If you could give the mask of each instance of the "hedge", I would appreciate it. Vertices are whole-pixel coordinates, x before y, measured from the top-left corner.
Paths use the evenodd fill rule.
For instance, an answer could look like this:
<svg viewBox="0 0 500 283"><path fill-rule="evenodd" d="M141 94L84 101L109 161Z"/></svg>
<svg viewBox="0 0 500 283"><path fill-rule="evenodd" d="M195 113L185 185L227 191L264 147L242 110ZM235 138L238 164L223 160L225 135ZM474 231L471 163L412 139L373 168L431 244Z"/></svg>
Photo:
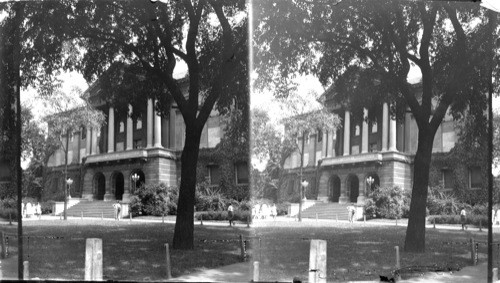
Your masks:
<svg viewBox="0 0 500 283"><path fill-rule="evenodd" d="M196 212L195 218L200 221L203 216L203 220L224 220L228 221L228 212L226 211L204 211L202 212ZM242 221L246 222L249 219L251 219L251 212L247 211L235 210L233 214L233 220L236 221Z"/></svg>
<svg viewBox="0 0 500 283"><path fill-rule="evenodd" d="M460 215L433 215L428 217L428 222L432 224L432 223L439 224L461 224L461 222ZM484 215L470 215L466 217L466 224L469 225L487 227L488 221L488 217Z"/></svg>

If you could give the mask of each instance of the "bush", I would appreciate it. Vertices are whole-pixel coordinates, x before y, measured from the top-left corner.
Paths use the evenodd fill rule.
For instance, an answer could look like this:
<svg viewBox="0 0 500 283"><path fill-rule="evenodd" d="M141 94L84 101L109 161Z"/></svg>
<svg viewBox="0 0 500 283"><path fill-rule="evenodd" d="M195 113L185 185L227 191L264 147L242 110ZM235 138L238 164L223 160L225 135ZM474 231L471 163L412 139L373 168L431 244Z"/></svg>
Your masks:
<svg viewBox="0 0 500 283"><path fill-rule="evenodd" d="M208 186L202 183L198 185L196 189L195 202L196 211L223 211L229 206L230 200L225 197L218 189Z"/></svg>
<svg viewBox="0 0 500 283"><path fill-rule="evenodd" d="M407 209L409 205L409 201L407 199L405 202L406 195L403 189L396 186L391 188L381 188L379 187L369 193L368 197L365 202L365 211L367 218L385 218L390 219L401 218L403 215L403 208Z"/></svg>
<svg viewBox="0 0 500 283"><path fill-rule="evenodd" d="M285 203L280 203L276 204L277 210L277 214L278 216L287 215L288 213L288 207L289 203L287 202L283 202Z"/></svg>
<svg viewBox="0 0 500 283"><path fill-rule="evenodd" d="M40 203L41 207L41 210L42 214L52 214L52 207L54 202L50 201L45 201L47 202L42 202Z"/></svg>
<svg viewBox="0 0 500 283"><path fill-rule="evenodd" d="M224 220L228 221L228 215L227 211L204 211L202 212L197 212L196 215L196 219L200 221L203 216L203 220ZM233 214L233 220L236 221L241 221L245 222L249 219L251 219L251 213L252 212L248 211L235 210Z"/></svg>
<svg viewBox="0 0 500 283"><path fill-rule="evenodd" d="M140 214L145 215L161 216L167 214L175 214L177 210L178 190L174 187L167 187L163 182L158 184L155 184L143 186L136 191L131 197L130 208L130 212L135 216Z"/></svg>

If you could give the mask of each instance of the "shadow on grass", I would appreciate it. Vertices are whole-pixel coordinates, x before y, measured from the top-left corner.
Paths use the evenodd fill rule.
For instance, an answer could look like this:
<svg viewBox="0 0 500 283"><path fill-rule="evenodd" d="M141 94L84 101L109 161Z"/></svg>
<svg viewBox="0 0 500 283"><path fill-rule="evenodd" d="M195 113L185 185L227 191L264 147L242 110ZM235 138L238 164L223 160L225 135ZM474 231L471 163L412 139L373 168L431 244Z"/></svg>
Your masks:
<svg viewBox="0 0 500 283"><path fill-rule="evenodd" d="M25 240L25 258L30 261L30 276L46 279L82 280L84 276L85 256L85 242L87 238L101 238L103 242L103 280L129 280L134 281L165 280L165 243L171 244L174 225L163 223L134 223L111 221L93 221L79 220L77 221L51 221L29 222L24 226L24 234L31 237L29 243ZM247 234L249 229L244 229L220 227L196 226L195 231L195 246L194 250L183 251L170 249L172 268L173 277L191 273L202 268L214 268L239 262L240 249L238 239L239 234ZM200 242L201 238L209 241Z"/></svg>
<svg viewBox="0 0 500 283"><path fill-rule="evenodd" d="M426 230L426 253L404 253L404 244L406 227L398 226L365 226L361 224L351 226L345 223L340 223L336 225L312 225L308 223L297 223L292 227L289 223L282 225L275 223L266 227L258 227L254 235L261 238L261 247L253 246L252 260L261 260L261 280L276 281L290 281L294 276L304 281L308 278L310 239L322 239L327 241L327 281L378 280L379 275L390 275L392 271L396 269L395 246L399 246L401 267L437 265L454 270L470 264L470 245L466 245L470 237L486 240L486 233L452 230Z"/></svg>

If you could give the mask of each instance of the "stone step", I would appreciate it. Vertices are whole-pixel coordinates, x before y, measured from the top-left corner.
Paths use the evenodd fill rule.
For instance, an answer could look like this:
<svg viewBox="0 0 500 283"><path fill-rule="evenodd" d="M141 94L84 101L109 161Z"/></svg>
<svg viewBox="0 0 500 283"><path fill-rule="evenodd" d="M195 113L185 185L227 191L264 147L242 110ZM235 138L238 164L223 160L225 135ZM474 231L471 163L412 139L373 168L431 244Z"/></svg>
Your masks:
<svg viewBox="0 0 500 283"><path fill-rule="evenodd" d="M74 217L81 217L83 211L83 217L95 217L114 218L114 210L113 206L114 202L94 201L81 201L81 202L73 206L67 210L67 215Z"/></svg>
<svg viewBox="0 0 500 283"><path fill-rule="evenodd" d="M347 206L351 204L326 203L318 203L306 209L302 213L302 217L307 218L316 218L316 214L319 219L329 219L348 220L348 215Z"/></svg>

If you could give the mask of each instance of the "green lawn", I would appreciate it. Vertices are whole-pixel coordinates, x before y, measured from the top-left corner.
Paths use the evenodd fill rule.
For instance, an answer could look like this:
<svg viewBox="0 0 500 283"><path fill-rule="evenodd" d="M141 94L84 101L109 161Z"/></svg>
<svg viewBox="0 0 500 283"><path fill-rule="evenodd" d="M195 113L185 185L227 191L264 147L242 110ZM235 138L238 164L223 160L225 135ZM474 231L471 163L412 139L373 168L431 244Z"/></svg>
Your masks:
<svg viewBox="0 0 500 283"><path fill-rule="evenodd" d="M419 254L403 252L406 227L398 226L381 226L341 223L328 224L311 222L265 222L254 231L254 235L261 238L261 245L260 252L256 249L252 260L260 260L260 279L267 281L291 281L294 276L307 281L309 265L309 259L310 239L318 239L327 240L327 281L372 280L378 279L378 275L390 275L395 268L395 246L400 246L401 267L438 265L444 268L455 270L471 264L469 238L473 237L477 240L486 241L488 233L456 230L427 229L426 242L426 253ZM486 257L486 245L481 245L480 250L480 260ZM498 265L497 250L495 245L495 255L494 264ZM404 279L409 274L402 274ZM499 240L496 234L495 241ZM259 245L255 242L254 247Z"/></svg>
<svg viewBox="0 0 500 283"><path fill-rule="evenodd" d="M71 220L65 221L55 220L53 221L29 221L23 222L24 244L24 260L30 261L30 274L31 278L37 277L42 278L80 280L84 279L85 251L85 238L101 238L103 242L103 252L104 280L126 280L137 281L165 279L165 243L169 243L171 248L174 224L149 223L103 220ZM238 238L240 234L247 235L250 229L244 227L238 228L222 226L203 226L195 225L195 249L191 251L179 251L171 249L172 275L175 277L195 271L201 268L212 268L235 263L240 261L240 249ZM50 237L63 237L58 239Z"/></svg>

